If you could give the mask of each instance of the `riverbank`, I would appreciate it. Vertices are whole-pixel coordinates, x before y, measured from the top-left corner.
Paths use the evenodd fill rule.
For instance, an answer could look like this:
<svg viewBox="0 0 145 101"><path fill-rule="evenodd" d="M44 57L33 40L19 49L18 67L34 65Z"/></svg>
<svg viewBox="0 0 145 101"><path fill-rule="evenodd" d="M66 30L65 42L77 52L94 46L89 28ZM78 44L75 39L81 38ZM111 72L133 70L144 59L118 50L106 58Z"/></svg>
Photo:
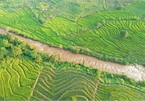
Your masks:
<svg viewBox="0 0 145 101"><path fill-rule="evenodd" d="M20 39L20 40L25 42L29 44L34 46L37 50L37 51L45 53L49 53L51 55L59 55L60 57L59 61L65 61L77 63L84 63L84 65L88 66L92 66L94 68L98 68L104 71L117 74L123 74L130 78L132 78L137 81L140 81L145 80L145 67L144 67L140 65L123 65L111 62L108 62L100 60L94 57L89 56L81 54L76 54L72 53L69 51L64 50L62 49L51 47L46 44L42 43L38 41L35 41L31 39L25 38L16 34L11 32L11 34L9 31L9 34ZM0 34L2 34L6 33L6 30L1 28L0 29Z"/></svg>

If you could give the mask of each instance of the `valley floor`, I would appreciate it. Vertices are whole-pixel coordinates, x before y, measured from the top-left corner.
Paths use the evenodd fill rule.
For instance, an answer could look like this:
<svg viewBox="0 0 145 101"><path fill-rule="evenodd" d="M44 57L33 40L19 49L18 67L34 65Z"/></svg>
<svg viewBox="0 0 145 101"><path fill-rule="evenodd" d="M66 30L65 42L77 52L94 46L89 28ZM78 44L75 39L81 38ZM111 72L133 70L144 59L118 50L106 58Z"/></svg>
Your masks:
<svg viewBox="0 0 145 101"><path fill-rule="evenodd" d="M68 51L62 49L51 47L50 47L46 44L40 42L25 38L14 33L8 33L11 35L15 37L18 37L20 40L25 42L36 47L37 51L41 52L48 53L51 55L59 55L59 61L65 61L77 63L83 63L87 66L92 66L94 68L98 68L104 71L106 71L112 73L119 74L123 74L129 77L135 79L133 80L140 81L145 80L145 67L138 65L123 65L115 63L103 61L98 59L94 57L88 56L81 54L74 54ZM0 29L0 34L6 33L6 30L5 30L1 28Z"/></svg>

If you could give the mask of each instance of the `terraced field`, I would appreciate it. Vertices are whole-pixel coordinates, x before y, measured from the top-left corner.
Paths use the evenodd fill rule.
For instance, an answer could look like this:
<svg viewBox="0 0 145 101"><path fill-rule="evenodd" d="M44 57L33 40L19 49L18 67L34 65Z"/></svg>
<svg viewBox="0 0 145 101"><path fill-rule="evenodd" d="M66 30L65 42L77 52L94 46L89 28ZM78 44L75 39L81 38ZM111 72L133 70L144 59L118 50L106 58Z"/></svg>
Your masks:
<svg viewBox="0 0 145 101"><path fill-rule="evenodd" d="M144 100L145 98L145 93L139 91L135 89L127 87L128 86L119 85L114 85L112 84L108 85L100 84L97 78L75 71L65 70L56 70L51 68L45 67L41 72L38 82L34 90L33 94L30 99L33 100L75 100L81 101L80 100L86 101L91 100ZM117 87L119 86L119 88Z"/></svg>
<svg viewBox="0 0 145 101"><path fill-rule="evenodd" d="M9 59L9 60L4 63L6 64L3 64L3 68L1 65L0 68L0 96L1 96L0 100L4 99L7 100L27 100L30 95L31 91L32 93L32 88L34 84L39 72L41 68L28 60L24 59L22 60L18 59L12 60L14 59Z"/></svg>
<svg viewBox="0 0 145 101"><path fill-rule="evenodd" d="M32 12L28 8L24 8L21 10L16 11L18 12L12 12L1 10L0 11L0 26L1 26L7 29L8 31L11 30L19 34L21 34L27 37L32 38L36 40L39 40L46 43L56 43L54 44L59 45L61 43L65 45L67 45L69 44L63 41L63 40L58 38L55 33L56 32L54 32L49 28L43 27L36 21L35 20L33 17L34 16ZM56 40L58 41L55 41Z"/></svg>
<svg viewBox="0 0 145 101"><path fill-rule="evenodd" d="M41 41L42 42L50 44L51 46L55 46L67 49L89 55L92 55L100 59L126 64L131 63L137 63L145 66L144 61L144 56L145 58L144 50L144 46L145 22L144 20L140 18L135 15L124 10L110 10L97 12L87 16L78 18L75 22L66 18L62 17L55 17L52 19L47 21L43 24L40 24L38 20L35 17L33 13L29 8L25 7L17 11L13 12L12 12L4 10L0 10L0 26L4 27L7 31L11 30L12 31L22 35L26 37ZM126 38L121 35L122 30L124 30L128 33L128 37Z"/></svg>
<svg viewBox="0 0 145 101"><path fill-rule="evenodd" d="M145 99L145 93L135 89L123 85L113 84L103 84L99 82L98 77L93 76L74 70L64 70L54 69L47 67L45 67L40 71L41 68L33 63L26 59L20 60L17 59L13 60L9 59L6 63L5 67L2 69L0 69L0 85L1 83L0 90L1 90L0 95L0 100L4 100L2 99L9 100L79 100L77 101L84 100L107 100L105 99L114 100L136 100L140 99L141 100ZM117 87L120 86L119 88Z"/></svg>
<svg viewBox="0 0 145 101"><path fill-rule="evenodd" d="M21 100L28 101L35 100L57 100L61 101L66 100L82 101L99 100L122 100L141 101L145 100L145 68L142 66L145 66L145 12L144 14L145 6L145 0L40 0L23 0L19 1L15 0L1 0L0 3L0 100ZM49 56L57 54L61 55L56 60L55 56ZM13 37L8 34L4 36L5 32L15 36ZM73 52L73 53L63 50L64 48ZM107 62L107 61L117 62L122 64ZM45 54L36 52L46 52ZM35 45L30 47L28 44ZM20 38L23 42L19 42ZM82 53L80 54L72 54L74 53ZM17 36L19 38L13 38ZM106 72L108 72L114 73L112 74Z"/></svg>
<svg viewBox="0 0 145 101"><path fill-rule="evenodd" d="M139 16L140 17L145 17L145 11L144 13L145 6L145 2L136 2L130 5L125 7L124 9L134 14Z"/></svg>
<svg viewBox="0 0 145 101"><path fill-rule="evenodd" d="M43 25L46 27L48 27L52 29L54 33L55 32L58 36L66 36L68 34L73 33L71 32L81 30L81 27L76 23L72 21L65 18L59 17L55 17L57 18L52 19L52 21L47 22Z"/></svg>
<svg viewBox="0 0 145 101"><path fill-rule="evenodd" d="M23 42L21 42L16 38L9 35L0 35L0 92L0 100L25 100L23 101L32 100L87 100L102 100L106 99L115 100L137 100L135 99L144 100L145 98L145 91L144 82L137 82L124 76L112 74L107 73L100 70L94 69L91 67L87 67L82 64L78 64L66 62L60 62L52 60L52 56L46 56L46 54L42 54L35 52L34 54L34 49L30 46ZM121 87L117 90L118 85ZM122 92L117 93L119 90Z"/></svg>
<svg viewBox="0 0 145 101"><path fill-rule="evenodd" d="M144 45L145 41L144 42L145 30L145 22L143 21L129 20L131 21L122 20L124 21L117 21L105 22L107 23L98 29L96 29L90 30L84 33L80 34L71 35L68 39L80 46L86 47L97 52L98 53L104 54L110 56L114 56L120 58L124 58L133 59L129 61L138 60L141 62L145 62L144 61L145 54L143 54L145 49ZM124 28L128 33L129 35L130 36L126 38L122 37L120 33ZM82 36L84 37L81 37Z"/></svg>
<svg viewBox="0 0 145 101"><path fill-rule="evenodd" d="M103 100L131 100L129 101L133 100L131 101L135 100L133 101L140 100L144 100L145 98L143 93L134 89L126 87L127 86L119 85L108 85L100 84L98 88L98 92L97 97L98 95L100 99ZM135 95L135 99L134 97Z"/></svg>
<svg viewBox="0 0 145 101"><path fill-rule="evenodd" d="M94 27L96 28L97 24L100 23L105 24L106 21L121 20L127 20L134 19L138 16L136 16L128 12L121 10L106 10L108 11L103 11L97 12L93 14L86 16L82 18L79 18L78 20L78 24L85 28L93 28L91 27L95 28Z"/></svg>
<svg viewBox="0 0 145 101"><path fill-rule="evenodd" d="M95 84L94 80L96 81L95 79L90 77L90 76L83 74L78 73L74 71L57 71L47 67L41 71L40 77L37 84L35 89L31 98L33 100L42 100L40 99L47 100L67 100L74 97L75 98L79 100L84 100L88 99L89 100L93 100L94 98L96 88L98 84L97 81Z"/></svg>

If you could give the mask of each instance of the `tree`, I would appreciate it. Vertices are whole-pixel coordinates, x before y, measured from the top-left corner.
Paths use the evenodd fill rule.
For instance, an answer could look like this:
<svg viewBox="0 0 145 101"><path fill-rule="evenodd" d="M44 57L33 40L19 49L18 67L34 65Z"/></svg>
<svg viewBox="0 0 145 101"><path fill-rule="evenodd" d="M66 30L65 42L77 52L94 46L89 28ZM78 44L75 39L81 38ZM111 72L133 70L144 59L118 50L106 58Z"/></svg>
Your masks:
<svg viewBox="0 0 145 101"><path fill-rule="evenodd" d="M49 61L49 54L45 53L41 54L41 56L44 62L45 61Z"/></svg>
<svg viewBox="0 0 145 101"><path fill-rule="evenodd" d="M63 49L63 47L60 43L59 48L62 49Z"/></svg>
<svg viewBox="0 0 145 101"><path fill-rule="evenodd" d="M7 35L8 37L9 42L12 42L16 39L14 37L9 34Z"/></svg>
<svg viewBox="0 0 145 101"><path fill-rule="evenodd" d="M5 55L0 54L0 60L2 60L4 56Z"/></svg>
<svg viewBox="0 0 145 101"><path fill-rule="evenodd" d="M41 55L37 55L36 59L35 60L36 63L41 63L42 62L42 58Z"/></svg>
<svg viewBox="0 0 145 101"><path fill-rule="evenodd" d="M124 80L122 79L120 79L121 84L124 84Z"/></svg>
<svg viewBox="0 0 145 101"><path fill-rule="evenodd" d="M1 47L0 50L0 55L2 56L6 56L8 54L8 50L4 47Z"/></svg>
<svg viewBox="0 0 145 101"><path fill-rule="evenodd" d="M97 29L101 27L102 25L102 23L98 23L96 27Z"/></svg>
<svg viewBox="0 0 145 101"><path fill-rule="evenodd" d="M7 27L6 30L6 32L9 32L10 31L10 27Z"/></svg>
<svg viewBox="0 0 145 101"><path fill-rule="evenodd" d="M20 47L13 47L12 50L12 54L14 57L18 56L22 54L22 51Z"/></svg>
<svg viewBox="0 0 145 101"><path fill-rule="evenodd" d="M103 26L106 22L107 21L103 20L101 22Z"/></svg>
<svg viewBox="0 0 145 101"><path fill-rule="evenodd" d="M78 46L70 46L69 48L72 53L77 54L81 51L80 50Z"/></svg>
<svg viewBox="0 0 145 101"><path fill-rule="evenodd" d="M135 20L139 20L141 18L137 17L136 16Z"/></svg>
<svg viewBox="0 0 145 101"><path fill-rule="evenodd" d="M29 54L32 59L36 59L38 54L37 53L36 51L31 51Z"/></svg>
<svg viewBox="0 0 145 101"><path fill-rule="evenodd" d="M19 45L21 43L19 39L16 37L14 41L15 46L16 45Z"/></svg>
<svg viewBox="0 0 145 101"><path fill-rule="evenodd" d="M122 7L120 6L115 8L118 10L122 10Z"/></svg>
<svg viewBox="0 0 145 101"><path fill-rule="evenodd" d="M25 42L23 42L19 45L22 50L25 50L27 47L27 43Z"/></svg>
<svg viewBox="0 0 145 101"><path fill-rule="evenodd" d="M52 55L49 57L49 61L51 61L55 62L60 59L59 55Z"/></svg>
<svg viewBox="0 0 145 101"><path fill-rule="evenodd" d="M2 43L4 47L9 47L9 41L5 39L1 41L3 42Z"/></svg>
<svg viewBox="0 0 145 101"><path fill-rule="evenodd" d="M129 33L125 30L121 30L121 33L120 31L121 36L126 38L129 37Z"/></svg>

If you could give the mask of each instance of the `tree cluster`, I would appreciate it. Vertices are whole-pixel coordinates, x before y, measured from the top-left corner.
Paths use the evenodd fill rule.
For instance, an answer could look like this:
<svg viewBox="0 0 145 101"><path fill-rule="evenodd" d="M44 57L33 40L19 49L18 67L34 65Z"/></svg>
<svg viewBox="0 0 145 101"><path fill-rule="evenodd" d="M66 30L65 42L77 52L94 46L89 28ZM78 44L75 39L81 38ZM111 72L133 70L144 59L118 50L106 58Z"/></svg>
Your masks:
<svg viewBox="0 0 145 101"><path fill-rule="evenodd" d="M56 61L56 56L49 56L48 54L44 54L38 53L34 47L27 44L27 43L19 41L19 39L17 38L15 38L9 35L8 36L4 35L0 35L0 60L3 60L5 58L10 58L10 57L14 58L18 58L27 57L37 63L42 63L44 61Z"/></svg>

